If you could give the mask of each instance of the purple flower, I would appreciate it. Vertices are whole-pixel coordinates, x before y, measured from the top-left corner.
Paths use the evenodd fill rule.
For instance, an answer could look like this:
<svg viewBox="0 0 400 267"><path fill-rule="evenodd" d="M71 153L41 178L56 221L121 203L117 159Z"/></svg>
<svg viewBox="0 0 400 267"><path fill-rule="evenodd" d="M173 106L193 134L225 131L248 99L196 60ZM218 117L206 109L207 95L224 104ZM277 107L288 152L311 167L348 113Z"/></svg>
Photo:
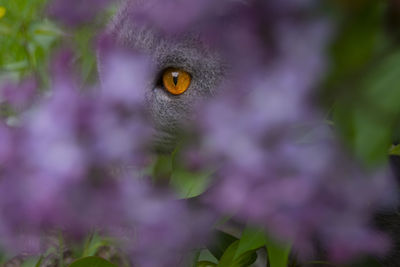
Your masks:
<svg viewBox="0 0 400 267"><path fill-rule="evenodd" d="M206 18L212 18L219 13L223 14L229 6L229 1L219 1L205 0L193 1L171 0L164 1L153 0L142 3L135 1L128 1L127 6L128 12L132 13L132 18L136 21L147 24L149 24L167 33L180 33L187 32L192 27L198 23L202 24L207 23Z"/></svg>
<svg viewBox="0 0 400 267"><path fill-rule="evenodd" d="M297 140L280 140L273 149L267 149L262 160L248 164L239 164L228 160L219 171L217 175L221 178L220 184L216 186L208 197L208 202L214 204L220 211L231 214L244 221L248 220L266 228L270 233L276 237L293 243L295 249L304 257L312 255L313 251L313 240L317 239L327 251L331 261L346 261L360 253L384 253L389 245L384 236L370 226L371 214L383 205L391 202L394 196L391 181L385 173L378 174L374 176L359 170L352 162L340 149L340 145L334 142L320 141L312 141L303 144ZM251 150L241 156L248 157ZM357 245L357 238L364 245ZM340 243L340 247L335 246Z"/></svg>
<svg viewBox="0 0 400 267"><path fill-rule="evenodd" d="M326 65L325 50L330 31L325 21L306 18L299 18L295 15L290 16L285 12L279 13L269 25L262 16L280 5L265 5L253 0L250 5L239 9L231 8L224 16L229 19L202 30L202 34L212 40L229 66L227 80L213 99L201 104L197 111L197 121L188 127L199 130L195 133L199 143L184 153L192 156L182 158L194 159L196 166L200 161L206 169L211 165L217 169L216 176L218 182L205 197L205 202L224 214L229 213L242 222L251 222L264 228L278 239L291 242L302 258L313 254L316 239L327 251L330 259L337 262L347 261L362 253L383 254L389 245L388 240L370 225L373 213L379 208L392 202L394 198L391 177L384 172L372 173L365 171L348 154L337 139L334 132L325 125L319 109L312 100L314 89L322 77ZM354 239L363 243L358 246ZM192 155L196 150L198 157Z"/></svg>
<svg viewBox="0 0 400 267"><path fill-rule="evenodd" d="M311 0L298 0L270 1L266 2L254 0L245 1L237 0L224 0L220 1L204 0L195 1L169 0L162 1L154 0L143 2L132 0L128 0L124 11L131 13L131 17L136 21L143 24L149 25L161 32L169 34L185 34L189 32L196 32L206 30L210 32L214 32L224 33L219 30L223 27L239 26L238 31L240 27L245 25L237 25L231 24L233 18L236 17L235 21L242 21L243 17L248 15L253 16L251 20L256 21L262 17L267 21L269 16L271 22L277 17L287 16L289 14L298 13L305 9L309 8ZM213 27L215 31L211 30Z"/></svg>
<svg viewBox="0 0 400 267"><path fill-rule="evenodd" d="M149 82L157 74L151 60L150 55L141 54L136 51L130 51L116 46L110 36L105 35L100 38L98 51L100 64L99 69L102 82L103 91L102 94L104 101L114 101L118 103L123 104L131 108L135 106L143 108L143 105L145 97L145 90Z"/></svg>
<svg viewBox="0 0 400 267"><path fill-rule="evenodd" d="M10 105L17 110L20 111L27 108L33 101L35 97L36 93L37 85L35 79L29 78L23 81L19 84L11 82L11 81L0 84L0 104L6 103Z"/></svg>
<svg viewBox="0 0 400 267"><path fill-rule="evenodd" d="M83 24L92 22L96 15L102 11L111 1L109 0L90 0L82 1L52 0L49 5L49 14L57 20L69 26L75 27Z"/></svg>
<svg viewBox="0 0 400 267"><path fill-rule="evenodd" d="M206 232L204 226L210 224L209 216L202 216L189 208L187 204L178 200L167 190L152 188L147 178L143 173L143 169L151 156L149 149L152 132L141 95L146 87L147 76L153 71L146 58L141 55L122 54L118 49L109 51L109 61L105 61L103 86L83 92L78 89L69 69L68 54L62 54L59 63L55 64L54 81L51 95L38 102L36 106L22 115L20 125L14 128L1 124L0 129L0 245L11 250L37 252L44 248L42 234L53 229L63 230L72 237L81 238L94 228L121 240L123 248L132 255L132 260L142 266L167 266L176 265L181 259L181 254L199 244L204 238ZM129 172L119 173L112 172L114 167L130 166ZM125 72L120 72L120 65L137 71L129 75Z"/></svg>

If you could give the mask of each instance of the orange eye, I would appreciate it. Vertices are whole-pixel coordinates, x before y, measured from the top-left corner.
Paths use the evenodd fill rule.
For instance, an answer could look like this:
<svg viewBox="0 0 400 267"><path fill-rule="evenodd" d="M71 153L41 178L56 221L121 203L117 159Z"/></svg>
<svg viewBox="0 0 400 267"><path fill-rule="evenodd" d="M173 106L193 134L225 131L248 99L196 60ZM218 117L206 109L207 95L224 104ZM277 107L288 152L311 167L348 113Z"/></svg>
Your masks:
<svg viewBox="0 0 400 267"><path fill-rule="evenodd" d="M179 95L185 92L188 88L191 82L191 78L190 74L185 71L181 69L175 68L169 68L164 71L164 72L162 76L163 85L166 90L170 93L174 95Z"/></svg>

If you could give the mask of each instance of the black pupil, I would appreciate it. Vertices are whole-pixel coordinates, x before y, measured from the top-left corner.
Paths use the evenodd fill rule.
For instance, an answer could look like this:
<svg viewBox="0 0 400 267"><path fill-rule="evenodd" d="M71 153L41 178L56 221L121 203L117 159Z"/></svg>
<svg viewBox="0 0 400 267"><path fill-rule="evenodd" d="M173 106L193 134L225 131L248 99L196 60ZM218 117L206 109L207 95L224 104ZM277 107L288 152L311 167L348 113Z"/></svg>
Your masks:
<svg viewBox="0 0 400 267"><path fill-rule="evenodd" d="M172 73L173 79L173 83L174 81L175 87L178 83L178 79L179 73L178 72L174 72Z"/></svg>

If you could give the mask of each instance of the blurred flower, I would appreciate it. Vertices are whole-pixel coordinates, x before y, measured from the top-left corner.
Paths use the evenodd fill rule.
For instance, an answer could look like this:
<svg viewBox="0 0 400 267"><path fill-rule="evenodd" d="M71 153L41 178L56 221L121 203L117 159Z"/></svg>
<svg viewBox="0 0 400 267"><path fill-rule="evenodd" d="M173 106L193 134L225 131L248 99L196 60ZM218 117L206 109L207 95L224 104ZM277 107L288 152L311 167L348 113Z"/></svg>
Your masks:
<svg viewBox="0 0 400 267"><path fill-rule="evenodd" d="M198 118L187 128L199 130L195 134L199 139L199 143L191 148L183 147L184 159L195 161L188 162L188 166L203 164L206 170L212 164L218 169L216 176L218 181L205 197L206 203L217 208L223 214L231 214L242 222L251 222L263 227L277 238L292 242L296 251L304 258L313 254L316 240L326 249L330 259L339 262L347 261L362 253L382 254L389 248L388 240L371 226L372 216L377 209L394 201L394 193L390 177L386 172L374 174L365 171L346 153L332 131L324 124L321 112L312 100L314 90L324 73L326 63L325 50L329 37L330 29L326 22L306 16L298 16L297 9L274 13L267 24L266 14L270 14L283 6L257 1L250 1L238 8L225 9L224 19L220 21L214 19L210 13L204 23L213 22L212 26L202 28L202 34L218 48L229 68L228 81L222 85L218 94L210 100L200 105L196 113ZM155 21L156 28L161 26Z"/></svg>
<svg viewBox="0 0 400 267"><path fill-rule="evenodd" d="M224 33L220 31L220 27L233 27L229 23L236 14L243 18L243 15L255 15L257 16L252 18L254 22L262 18L263 20L272 22L278 17L300 12L305 8L310 8L311 0L295 0L273 1L243 0L224 0L220 1L204 0L197 1L169 0L164 1L152 0L144 2L128 0L126 7L126 12L130 13L132 18L137 22L150 25L161 32L169 34L179 34L191 32L197 32L206 29L210 30L211 28L216 27L215 32ZM238 22L242 19L236 17Z"/></svg>
<svg viewBox="0 0 400 267"><path fill-rule="evenodd" d="M151 55L147 55L141 54L136 51L128 50L120 48L115 49L114 42L109 35L106 34L100 37L98 48L99 64L100 78L104 89L103 92L103 97L106 101L117 102L132 108L136 106L143 108L145 96L144 89L156 74L155 68L151 62Z"/></svg>
<svg viewBox="0 0 400 267"><path fill-rule="evenodd" d="M383 173L372 176L359 170L352 160L341 151L339 144L313 136L311 141L302 142L293 137L279 137L274 140L273 147L265 148L265 153L260 153L260 149L248 149L241 152L242 162L237 162L238 157L226 160L217 174L221 179L207 197L207 203L213 204L222 212L231 214L243 221L249 221L265 227L267 231L279 239L293 243L295 249L303 258L313 254L315 239L326 249L329 259L336 261L346 261L361 253L384 253L389 244L385 238L370 226L371 216L381 205L391 203L395 193L387 174ZM242 145L240 140L234 140L234 148ZM259 141L254 145L264 146Z"/></svg>
<svg viewBox="0 0 400 267"><path fill-rule="evenodd" d="M207 18L214 18L215 15L221 12L226 12L226 8L229 7L229 1L215 1L209 0L193 1L171 0L163 1L151 0L144 3L140 3L136 1L127 1L128 5L127 7L129 12L134 20L142 23L149 24L159 29L168 33L187 33L189 29L193 30L193 26L199 23L208 23Z"/></svg>
<svg viewBox="0 0 400 267"><path fill-rule="evenodd" d="M146 116L145 106L139 96L145 87L147 72L153 72L146 57L133 54L122 56L120 50L112 48L104 65L105 79L103 87L83 92L79 91L69 69L69 53L63 53L59 58L60 62L54 65L54 80L52 95L43 99L33 108L22 116L21 125L13 128L0 124L0 244L10 249L37 252L43 248L41 234L52 229L61 229L73 237L81 238L94 227L123 241L124 249L137 256L132 259L141 266L174 266L180 259L181 254L203 239L205 232L204 224L209 224L207 217L200 217L189 209L186 204L175 199L172 194L151 187L146 178L141 173L149 157L149 140L152 134L152 129ZM112 176L111 169L115 166L136 165L136 171L124 175ZM133 73L121 72L119 66L128 67L138 71Z"/></svg>
<svg viewBox="0 0 400 267"><path fill-rule="evenodd" d="M84 1L70 0L52 0L49 5L49 14L57 20L69 26L77 27L78 26L87 23L92 22L95 17L99 12L103 11L106 6L112 1L110 0L88 0Z"/></svg>
<svg viewBox="0 0 400 267"><path fill-rule="evenodd" d="M6 103L10 105L14 108L20 111L27 108L33 101L36 96L37 90L37 85L36 81L32 78L27 78L19 84L15 82L7 81L9 82L3 82L0 86L0 104Z"/></svg>

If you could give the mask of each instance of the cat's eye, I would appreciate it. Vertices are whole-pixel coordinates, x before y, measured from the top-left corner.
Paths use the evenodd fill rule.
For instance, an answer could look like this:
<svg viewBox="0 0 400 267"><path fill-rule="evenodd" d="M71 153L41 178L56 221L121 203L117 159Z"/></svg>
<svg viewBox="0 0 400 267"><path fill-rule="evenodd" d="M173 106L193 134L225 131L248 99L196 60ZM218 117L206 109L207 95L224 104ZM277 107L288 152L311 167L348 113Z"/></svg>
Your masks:
<svg viewBox="0 0 400 267"><path fill-rule="evenodd" d="M162 77L162 82L165 89L170 93L174 95L179 95L183 93L187 90L190 85L191 81L191 75L185 71L181 69L177 68L168 68L163 72Z"/></svg>

